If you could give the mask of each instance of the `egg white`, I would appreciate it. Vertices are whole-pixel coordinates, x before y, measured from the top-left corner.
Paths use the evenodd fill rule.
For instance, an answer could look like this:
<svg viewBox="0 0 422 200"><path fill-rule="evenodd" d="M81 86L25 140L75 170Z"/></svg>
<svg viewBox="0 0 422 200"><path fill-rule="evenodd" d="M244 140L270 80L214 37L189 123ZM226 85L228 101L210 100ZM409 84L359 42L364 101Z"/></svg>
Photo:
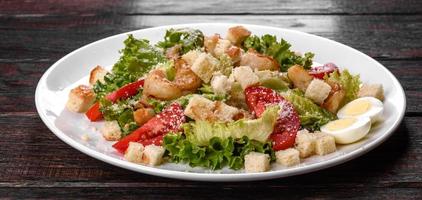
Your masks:
<svg viewBox="0 0 422 200"><path fill-rule="evenodd" d="M348 126L342 129L338 130L331 130L327 127L331 124L329 123L333 123L338 120L332 121L321 127L321 131L330 135L334 136L336 143L341 144L348 144L353 143L361 139L367 135L371 127L371 119L368 117L361 117L359 118L355 118L356 120L355 122Z"/></svg>
<svg viewBox="0 0 422 200"><path fill-rule="evenodd" d="M339 118L350 118L348 117L361 118L368 117L371 119L371 123L374 123L382 120L383 112L384 111L383 104L381 101L376 98L372 97L361 97L350 102L344 106L338 111L337 116ZM358 101L367 101L370 103L371 107L365 112L361 114L357 115L347 115L346 110L354 103Z"/></svg>

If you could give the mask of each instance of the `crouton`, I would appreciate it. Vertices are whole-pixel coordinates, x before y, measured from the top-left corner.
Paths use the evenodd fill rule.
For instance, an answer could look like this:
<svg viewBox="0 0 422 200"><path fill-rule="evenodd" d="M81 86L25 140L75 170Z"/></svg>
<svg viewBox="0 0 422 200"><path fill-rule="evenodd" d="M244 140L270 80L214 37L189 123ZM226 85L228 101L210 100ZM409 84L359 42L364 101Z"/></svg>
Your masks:
<svg viewBox="0 0 422 200"><path fill-rule="evenodd" d="M96 66L90 73L89 81L90 85L94 85L97 81L104 82L104 76L109 72L100 66Z"/></svg>
<svg viewBox="0 0 422 200"><path fill-rule="evenodd" d="M299 151L300 155L301 158L305 158L310 156L314 154L315 152L315 136L311 133L309 133L305 128L297 133L295 144L295 148Z"/></svg>
<svg viewBox="0 0 422 200"><path fill-rule="evenodd" d="M125 152L124 157L127 161L135 163L142 163L143 159L143 155L144 147L142 144L135 142L129 142L129 145Z"/></svg>
<svg viewBox="0 0 422 200"><path fill-rule="evenodd" d="M214 102L199 95L194 95L190 100L184 111L185 115L195 120L216 121L226 122L233 121L233 117L237 115L240 111L236 108L219 101Z"/></svg>
<svg viewBox="0 0 422 200"><path fill-rule="evenodd" d="M226 52L232 45L230 41L229 40L219 39L214 50L214 52L215 56L219 57L226 53Z"/></svg>
<svg viewBox="0 0 422 200"><path fill-rule="evenodd" d="M212 119L213 117L213 112L211 108L215 107L214 106L214 102L210 100L199 95L194 95L189 101L189 102L184 111L184 114L192 119L197 120L201 120Z"/></svg>
<svg viewBox="0 0 422 200"><path fill-rule="evenodd" d="M165 150L162 146L150 145L149 145L144 148L144 149L142 157L142 162L151 166L155 166L161 164L163 155L164 155Z"/></svg>
<svg viewBox="0 0 422 200"><path fill-rule="evenodd" d="M305 92L308 86L311 82L313 79L313 78L302 66L298 65L294 65L288 69L288 78L293 82L294 86Z"/></svg>
<svg viewBox="0 0 422 200"><path fill-rule="evenodd" d="M218 63L218 60L209 54L203 53L198 56L198 57L194 62L191 67L191 69L197 76L201 78L201 80L205 82L205 83L209 83L212 76L217 67Z"/></svg>
<svg viewBox="0 0 422 200"><path fill-rule="evenodd" d="M258 77L252 70L249 66L241 66L233 69L233 76L236 81L239 82L243 90L247 87L251 85L254 85L260 82Z"/></svg>
<svg viewBox="0 0 422 200"><path fill-rule="evenodd" d="M270 168L270 159L268 154L261 153L255 152L250 152L249 154L245 155L244 160L245 158L245 170L247 173L264 172L269 170Z"/></svg>
<svg viewBox="0 0 422 200"><path fill-rule="evenodd" d="M190 66L192 66L194 62L199 56L202 53L198 50L192 50L186 53L187 54L182 55L182 59L187 62Z"/></svg>
<svg viewBox="0 0 422 200"><path fill-rule="evenodd" d="M374 97L382 101L384 100L384 93L383 86L380 84L363 84L359 91L358 96L359 97Z"/></svg>
<svg viewBox="0 0 422 200"><path fill-rule="evenodd" d="M109 141L115 141L119 140L122 136L122 133L119 125L117 121L115 120L113 121L107 121L105 122L103 127L101 128L101 132L104 138Z"/></svg>
<svg viewBox="0 0 422 200"><path fill-rule="evenodd" d="M70 111L74 112L83 113L85 112L91 107L95 100L95 94L91 88L91 87L83 85L80 85L75 88L71 90L69 94L69 98L66 104L66 108Z"/></svg>
<svg viewBox="0 0 422 200"><path fill-rule="evenodd" d="M211 86L215 94L223 95L230 91L232 83L233 82L229 81L227 76L220 74L216 75L215 74L211 80Z"/></svg>
<svg viewBox="0 0 422 200"><path fill-rule="evenodd" d="M279 66L278 62L273 59L272 57L263 55L255 52L248 51L248 52L242 55L240 61L240 65L243 66L249 66L253 69L260 70L258 71L265 70L277 71L279 70Z"/></svg>
<svg viewBox="0 0 422 200"><path fill-rule="evenodd" d="M322 107L335 114L340 107L345 97L345 92L343 89L339 89L328 96L325 101L322 105Z"/></svg>
<svg viewBox="0 0 422 200"><path fill-rule="evenodd" d="M153 109L149 108L140 108L133 112L134 121L135 121L138 126L142 126L144 124L153 117L154 117L155 114Z"/></svg>
<svg viewBox="0 0 422 200"><path fill-rule="evenodd" d="M304 96L312 100L316 103L320 105L323 104L324 101L328 96L331 90L331 86L323 81L324 80L317 79L313 79L307 88Z"/></svg>
<svg viewBox="0 0 422 200"><path fill-rule="evenodd" d="M316 137L315 146L315 153L318 155L325 155L336 151L336 149L335 138L331 135L325 133L319 132L315 132L314 135Z"/></svg>
<svg viewBox="0 0 422 200"><path fill-rule="evenodd" d="M218 34L214 34L214 35L207 37L207 35L204 39L204 45L205 49L207 52L212 54L213 56L214 54L214 50L220 38L220 35Z"/></svg>
<svg viewBox="0 0 422 200"><path fill-rule="evenodd" d="M214 107L213 109L216 120L224 122L228 122L233 121L233 118L240 112L238 108L230 106L220 101L216 101L218 102L215 102Z"/></svg>
<svg viewBox="0 0 422 200"><path fill-rule="evenodd" d="M289 149L277 151L275 154L276 158L276 162L286 167L296 165L300 163L299 151L293 148L287 148Z"/></svg>
<svg viewBox="0 0 422 200"><path fill-rule="evenodd" d="M250 36L251 34L251 32L244 27L242 26L236 26L228 29L228 32L226 37L232 44L237 45L237 46L242 44L246 38Z"/></svg>

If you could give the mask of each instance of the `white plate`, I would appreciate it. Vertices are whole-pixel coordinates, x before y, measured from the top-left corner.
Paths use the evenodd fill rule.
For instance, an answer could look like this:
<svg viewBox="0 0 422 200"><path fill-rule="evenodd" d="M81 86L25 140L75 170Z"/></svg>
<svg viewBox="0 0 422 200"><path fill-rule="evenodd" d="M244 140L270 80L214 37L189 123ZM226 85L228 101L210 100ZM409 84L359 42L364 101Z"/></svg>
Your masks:
<svg viewBox="0 0 422 200"><path fill-rule="evenodd" d="M342 68L347 68L353 73L359 73L363 82L376 83L382 83L385 90L385 120L373 128L368 136L358 143L339 147L337 152L324 156L314 156L305 160L299 165L288 168L284 168L274 163L271 171L262 173L247 173L225 169L213 172L200 168L192 168L186 165L168 163L157 168L135 164L126 161L110 147L112 143L104 140L98 130L102 123L91 123L81 114L70 113L64 107L70 89L78 84L87 83L90 70L97 65L106 66L112 66L119 58L118 51L124 47L123 42L129 33L125 33L103 39L85 46L72 52L58 61L47 70L38 83L35 96L36 107L40 116L44 122L54 134L66 143L88 155L116 166L143 173L171 178L206 181L240 181L270 179L306 173L322 169L342 163L362 155L380 144L388 138L398 126L404 115L406 103L403 89L397 79L382 65L368 56L352 48L331 40L301 32L285 29L253 25L244 25L255 35L271 34L284 39L291 43L294 50L302 52L315 52L315 62L322 63L333 62ZM217 32L224 36L228 28L237 24L205 23L203 24L188 24L158 27L130 32L137 38L146 38L155 43L163 38L166 29L173 27L191 27L201 29L206 36ZM82 139L84 135L88 135L90 139L86 141Z"/></svg>

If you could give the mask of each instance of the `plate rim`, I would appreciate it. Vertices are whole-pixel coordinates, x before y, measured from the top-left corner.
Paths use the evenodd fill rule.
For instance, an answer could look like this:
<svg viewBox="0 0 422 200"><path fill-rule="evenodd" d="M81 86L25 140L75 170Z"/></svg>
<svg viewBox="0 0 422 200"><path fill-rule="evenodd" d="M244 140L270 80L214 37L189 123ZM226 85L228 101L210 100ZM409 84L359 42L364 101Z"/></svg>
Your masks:
<svg viewBox="0 0 422 200"><path fill-rule="evenodd" d="M259 25L240 23L189 23L185 24L179 24L160 26L135 30L110 36L90 43L74 50L58 60L45 71L37 84L35 92L35 103L38 114L46 126L61 140L73 148L89 156L115 166L133 171L156 176L186 180L221 182L229 182L263 180L292 176L317 171L341 164L365 154L378 146L390 137L402 122L405 114L407 101L405 93L402 86L396 77L392 74L390 70L371 57L351 47L336 41L313 34L295 30L270 26ZM81 50L102 42L106 40L137 32L151 31L155 29L165 29L178 27L195 26L202 26L205 25L227 26L240 25L249 27L258 28L272 29L276 31L286 31L308 36L316 37L325 41L342 46L360 55L368 58L375 62L375 64L385 70L398 87L399 95L403 97L403 105L400 111L400 116L389 129L387 129L381 137L376 138L371 142L356 149L348 153L337 156L326 161L314 163L308 165L280 170L256 173L242 173L224 174L208 173L188 172L157 168L128 162L122 159L115 158L90 148L74 140L56 127L44 114L40 105L40 91L50 73L66 59Z"/></svg>

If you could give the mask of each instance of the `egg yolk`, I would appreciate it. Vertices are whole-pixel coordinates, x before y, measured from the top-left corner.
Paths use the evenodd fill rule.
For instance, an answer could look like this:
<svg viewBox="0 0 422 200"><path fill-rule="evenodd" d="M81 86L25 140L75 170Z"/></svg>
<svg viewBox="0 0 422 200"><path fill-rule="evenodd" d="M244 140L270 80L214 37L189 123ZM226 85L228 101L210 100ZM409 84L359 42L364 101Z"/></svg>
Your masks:
<svg viewBox="0 0 422 200"><path fill-rule="evenodd" d="M348 127L357 121L356 120L355 118L345 118L343 119L339 119L335 121L330 122L327 126L327 129L331 131L335 131L343 129Z"/></svg>
<svg viewBox="0 0 422 200"><path fill-rule="evenodd" d="M369 101L365 100L360 100L362 101L358 101L352 102L348 105L347 106L344 111L346 115L353 116L359 115L364 113L368 111L371 107L371 103Z"/></svg>

